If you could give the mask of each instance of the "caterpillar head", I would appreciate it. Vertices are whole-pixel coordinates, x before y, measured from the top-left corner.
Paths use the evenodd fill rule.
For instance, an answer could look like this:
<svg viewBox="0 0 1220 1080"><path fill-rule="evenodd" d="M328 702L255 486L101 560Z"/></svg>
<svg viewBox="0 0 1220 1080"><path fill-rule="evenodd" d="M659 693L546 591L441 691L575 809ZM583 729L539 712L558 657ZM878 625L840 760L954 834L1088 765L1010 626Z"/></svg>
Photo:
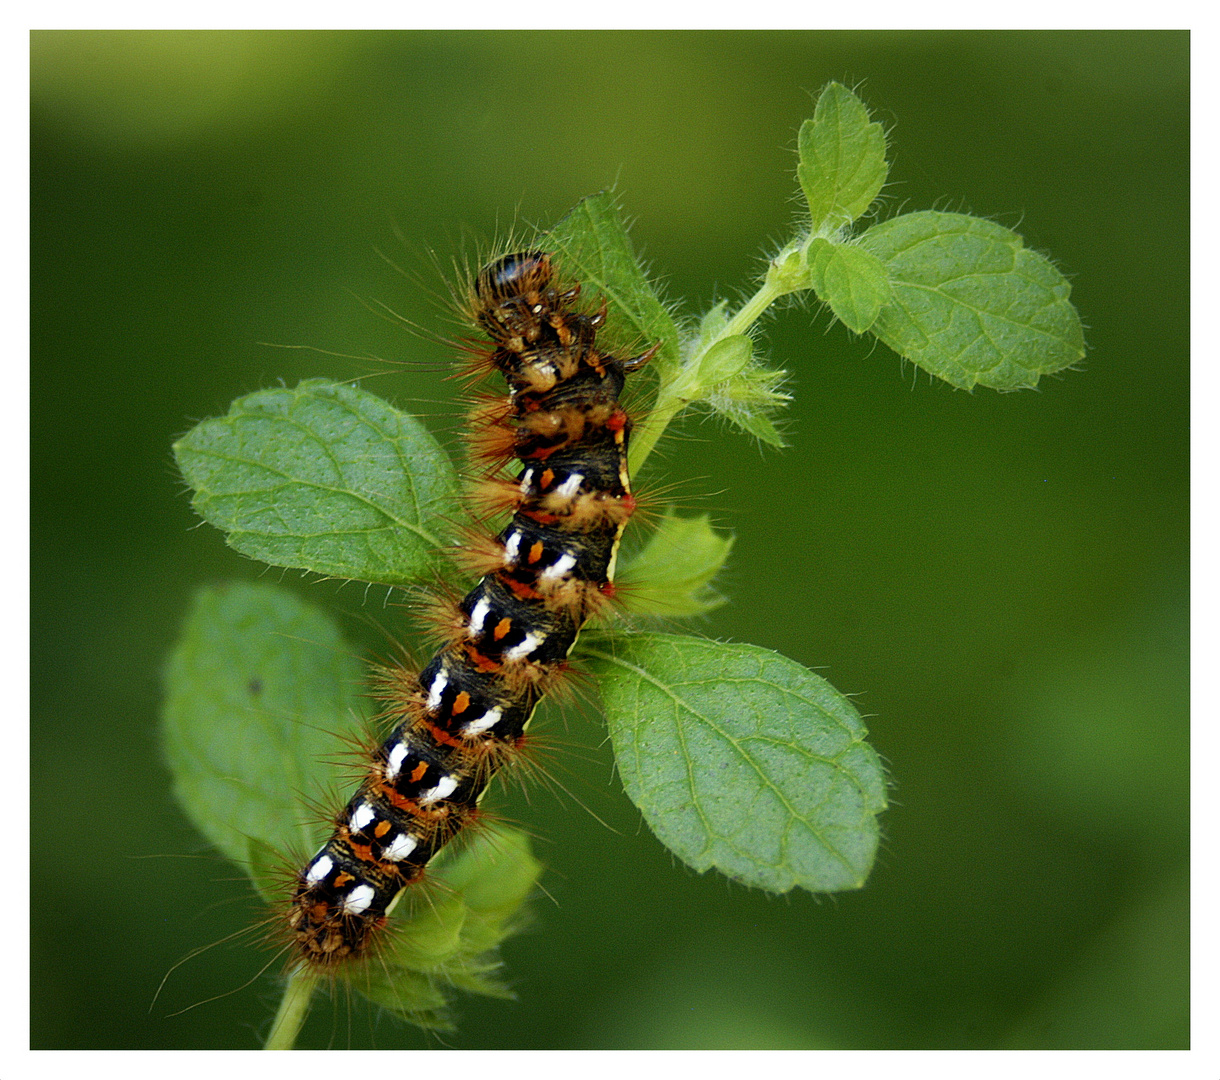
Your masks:
<svg viewBox="0 0 1220 1080"><path fill-rule="evenodd" d="M524 346L537 342L550 315L561 303L561 296L552 284L554 273L549 254L537 251L509 253L484 267L478 275L475 287L475 307L480 324L492 339L516 352L513 346L518 339Z"/></svg>

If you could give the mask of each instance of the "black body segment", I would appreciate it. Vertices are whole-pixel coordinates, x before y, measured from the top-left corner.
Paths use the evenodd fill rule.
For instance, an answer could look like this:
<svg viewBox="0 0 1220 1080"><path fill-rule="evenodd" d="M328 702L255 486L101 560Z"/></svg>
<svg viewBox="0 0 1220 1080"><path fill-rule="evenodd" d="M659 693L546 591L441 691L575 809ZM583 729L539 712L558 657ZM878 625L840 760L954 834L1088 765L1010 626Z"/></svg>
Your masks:
<svg viewBox="0 0 1220 1080"><path fill-rule="evenodd" d="M595 338L606 314L572 311L580 286L558 286L549 254L527 250L503 256L479 272L470 300L472 315L491 341L485 360L509 383L508 406L503 422L511 431L511 457L520 461L510 522L496 537L502 560L460 601L461 623L418 676L395 675L386 696L394 730L372 756L367 778L337 818L333 835L298 875L286 919L301 959L323 967L361 958L399 892L418 878L432 857L472 819L487 783L520 744L535 706L561 671L584 621L613 590L614 562L623 529L634 508L627 468L629 421L619 401L627 373L643 364L655 350L625 361L597 350Z"/></svg>

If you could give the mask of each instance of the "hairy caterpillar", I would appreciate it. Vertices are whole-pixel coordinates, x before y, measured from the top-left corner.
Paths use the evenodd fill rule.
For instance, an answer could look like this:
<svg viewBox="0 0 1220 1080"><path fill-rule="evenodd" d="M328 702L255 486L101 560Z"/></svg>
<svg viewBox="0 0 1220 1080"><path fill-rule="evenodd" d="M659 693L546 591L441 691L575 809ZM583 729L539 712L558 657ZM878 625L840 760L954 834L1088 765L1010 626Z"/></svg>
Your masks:
<svg viewBox="0 0 1220 1080"><path fill-rule="evenodd" d="M572 309L581 287L558 285L549 253L531 250L505 255L480 270L470 295L470 312L493 346L480 354L488 371L499 372L508 383L508 398L486 403L476 413L475 455L493 467L477 495L484 504L512 511L511 521L497 537L482 578L449 621L446 643L418 675L394 668L382 671L383 693L396 726L368 763L368 775L336 820L334 833L297 876L286 919L297 953L308 965L325 968L364 956L400 892L419 878L434 855L472 820L492 775L516 750L538 702L560 674L583 623L611 593L621 532L635 508L626 462L631 422L619 401L626 375L644 365L659 346L624 360L597 349L596 338L607 308L588 314ZM513 482L494 475L513 458L523 465Z"/></svg>
<svg viewBox="0 0 1220 1080"><path fill-rule="evenodd" d="M439 983L485 992L485 965L538 875L531 857L478 862L489 843L444 846L475 820L487 782L518 750L535 704L559 680L584 619L611 593L622 528L635 509L626 462L629 431L634 472L673 420L693 409L716 414L764 443L780 447L784 372L765 363L753 334L760 316L782 297L804 295L822 302L854 333L867 333L953 386L1016 389L1079 360L1084 344L1066 280L1008 229L958 213L916 212L858 227L886 180L885 135L853 93L830 83L800 134L798 175L809 210L740 307L723 300L691 323L677 319L646 278L610 194L590 195L544 239L492 263L476 276L466 310L492 340L480 350L480 367L508 378L509 394L481 404L466 425L473 459L494 466L476 487L475 507L512 515L508 528L467 545L466 564L484 577L474 592L439 613L442 649L417 675L396 667L381 672L392 737L361 758L361 787L330 828L331 839L278 890L268 880L266 851L284 851L303 835L283 765L319 760L288 717L353 715L341 689L359 678L339 672L314 680L320 665L276 608L250 597L223 610L200 602L178 648L167 717L180 797L216 845L250 872L294 958L268 1047L292 1045L318 982L362 976L364 996L409 1018L445 1007ZM597 690L624 790L661 843L697 872L716 868L734 881L774 893L860 889L874 861L888 781L850 700L796 661L757 646L642 628L586 635L581 662ZM457 512L456 478L447 456L422 424L356 386L309 378L298 385L246 395L174 444L197 510L225 530L234 549L273 565L407 589L431 573L445 534L429 526ZM667 513L633 561L633 615L702 614L717 604L706 592L732 545L703 517ZM662 342L648 413L631 429L619 398L628 374L651 354L620 360L596 348L608 309L576 308L577 289L559 284L545 251L599 288L644 342ZM378 933L396 900L427 868L452 894L412 889L403 933ZM489 912L467 901L494 879L505 901ZM285 638L265 664L246 663L278 634ZM196 752L204 740L224 746L214 757ZM512 460L521 462L514 480L498 474ZM510 889L501 869L524 870Z"/></svg>

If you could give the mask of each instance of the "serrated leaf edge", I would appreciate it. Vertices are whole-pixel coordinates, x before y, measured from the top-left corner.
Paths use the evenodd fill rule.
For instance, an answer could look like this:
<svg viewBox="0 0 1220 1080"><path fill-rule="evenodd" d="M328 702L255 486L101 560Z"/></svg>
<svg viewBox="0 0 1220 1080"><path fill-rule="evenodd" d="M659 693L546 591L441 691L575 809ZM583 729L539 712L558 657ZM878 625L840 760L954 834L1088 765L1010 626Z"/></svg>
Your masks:
<svg viewBox="0 0 1220 1080"><path fill-rule="evenodd" d="M726 741L780 802L792 820L801 822L825 849L844 867L857 886L862 885L867 876L863 877L849 859L823 836L820 830L792 806L787 797L740 746L735 738L722 730L720 726L688 703L668 686L640 667L582 642L582 653L614 664L633 673L663 692L688 713L708 725L711 730ZM869 794L862 784L838 761L797 747L807 758L827 764L849 781L860 794L865 806L869 801ZM692 800L706 833L734 850L740 850L726 840L718 830L709 825L697 798ZM693 794L695 787L692 758L685 745L685 740L678 724L678 736L681 743L690 789ZM837 718L818 708L820 713L850 735L849 749L866 741ZM705 870L714 865L711 861L696 869ZM791 694L785 688L770 684L774 689ZM762 683L766 680L749 680ZM752 853L742 852L752 858Z"/></svg>

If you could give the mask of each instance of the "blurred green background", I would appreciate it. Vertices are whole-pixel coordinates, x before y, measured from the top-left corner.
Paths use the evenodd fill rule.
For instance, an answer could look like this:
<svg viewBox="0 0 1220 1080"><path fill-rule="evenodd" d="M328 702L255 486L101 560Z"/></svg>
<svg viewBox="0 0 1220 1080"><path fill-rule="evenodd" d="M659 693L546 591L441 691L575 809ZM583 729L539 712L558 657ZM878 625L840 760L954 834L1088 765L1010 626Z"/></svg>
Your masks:
<svg viewBox="0 0 1220 1080"><path fill-rule="evenodd" d="M504 949L518 1001L459 1000L460 1029L438 1041L345 1002L317 1002L304 1045L604 1048L1184 1047L1188 1042L1187 391L1188 36L1184 33L795 33L35 32L32 41L33 432L32 1039L36 1047L239 1047L256 1045L278 1000L274 975L176 1017L168 1014L246 983L265 960L241 944L218 946L178 968L150 1012L158 981L187 952L242 928L258 913L238 872L210 852L173 803L157 735L161 667L192 592L205 581L280 579L343 616L356 649L382 645L367 619L402 632L400 614L352 587L312 583L244 561L194 518L168 449L175 436L246 391L307 377L381 374L364 384L449 432L456 423L447 349L376 314L379 302L441 335L454 330L433 295L432 253L443 264L518 222L551 225L580 197L616 181L640 247L670 294L698 310L743 288L793 220L795 132L824 81L853 84L890 132L893 164L887 209L960 208L1017 228L1069 274L1091 347L1086 363L1023 394L957 393L810 310L792 307L767 324L769 352L792 371L791 449L765 452L711 424L688 424L651 473L737 533L726 606L697 629L774 648L818 670L856 701L895 780L877 868L864 891L832 897L762 895L674 863L620 792L600 728L577 713L552 726L559 779L614 832L566 796L508 791L500 805L536 832L547 871L533 926Z"/></svg>

